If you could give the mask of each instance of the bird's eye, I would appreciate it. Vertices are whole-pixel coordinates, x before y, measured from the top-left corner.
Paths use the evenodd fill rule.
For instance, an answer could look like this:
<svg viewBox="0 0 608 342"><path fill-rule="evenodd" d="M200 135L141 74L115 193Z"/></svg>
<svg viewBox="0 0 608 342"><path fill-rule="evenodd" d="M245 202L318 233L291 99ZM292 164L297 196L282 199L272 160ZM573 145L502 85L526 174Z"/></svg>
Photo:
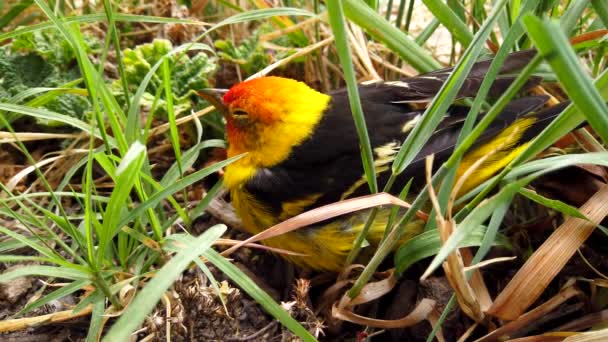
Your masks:
<svg viewBox="0 0 608 342"><path fill-rule="evenodd" d="M236 109L232 111L233 116L243 118L248 116L248 113L245 111L241 109Z"/></svg>

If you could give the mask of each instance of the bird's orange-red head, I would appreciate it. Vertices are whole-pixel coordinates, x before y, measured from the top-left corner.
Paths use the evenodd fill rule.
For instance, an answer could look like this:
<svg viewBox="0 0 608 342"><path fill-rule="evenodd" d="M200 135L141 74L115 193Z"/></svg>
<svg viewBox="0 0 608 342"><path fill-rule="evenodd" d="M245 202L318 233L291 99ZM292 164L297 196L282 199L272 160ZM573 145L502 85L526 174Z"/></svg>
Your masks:
<svg viewBox="0 0 608 342"><path fill-rule="evenodd" d="M305 84L289 79L277 77L263 77L239 83L233 87L223 96L223 101L232 116L247 115L253 120L268 124L280 119L294 105L290 103L303 89L303 87L308 88Z"/></svg>
<svg viewBox="0 0 608 342"><path fill-rule="evenodd" d="M226 127L229 157L244 153L248 154L226 168L225 180L230 186L231 176L238 167L243 171L231 178L241 180L251 176L255 169L262 167L269 167L277 164L286 159L293 148L312 135L316 126L319 122L330 103L330 96L318 92L301 82L291 79L279 77L263 77L239 83L226 92L221 102L217 99L210 98L204 91L200 94L211 102L223 113L226 120Z"/></svg>
<svg viewBox="0 0 608 342"><path fill-rule="evenodd" d="M223 97L223 104L226 108L225 113L227 124L227 138L232 150L236 153L251 152L274 145L279 142L284 145L290 147L303 141L302 132L307 136L311 134L313 128L320 119L329 102L329 96L315 91L304 83L291 79L279 77L262 77L242 82L232 87Z"/></svg>

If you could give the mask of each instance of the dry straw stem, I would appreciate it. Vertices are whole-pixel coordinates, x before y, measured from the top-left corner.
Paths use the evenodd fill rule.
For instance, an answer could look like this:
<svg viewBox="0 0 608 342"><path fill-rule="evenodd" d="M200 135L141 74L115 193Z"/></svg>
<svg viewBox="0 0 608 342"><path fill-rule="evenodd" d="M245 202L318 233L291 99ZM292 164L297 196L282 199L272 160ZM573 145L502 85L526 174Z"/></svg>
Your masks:
<svg viewBox="0 0 608 342"><path fill-rule="evenodd" d="M443 265L444 270L447 278L455 292L456 298L460 307L466 314L477 322L481 322L485 318L484 311L489 308L492 302L489 293L479 270L472 270L473 274L470 283L467 279L465 268L465 258L468 265L472 259L471 253L466 249L456 250L449 255ZM458 193L464 182L486 159L491 153L477 161L459 178L452 191L446 212L447 220L440 215L442 211L431 182L431 178L433 159L433 155L426 158L426 177L430 199L437 214L437 224L440 237L442 244L446 242L456 227L456 225L452 218L452 212L453 204Z"/></svg>
<svg viewBox="0 0 608 342"><path fill-rule="evenodd" d="M443 264L443 268L445 275L453 289L461 309L468 316L478 322L482 321L484 316L476 296L468 281L464 272L464 263L459 250L455 250L454 252L450 253ZM456 226L455 222L451 219L449 209L447 213L448 218L447 220L441 216L441 209L431 181L431 174L433 167L433 155L426 157L426 180L428 185L429 197L437 215L437 228L442 243L446 243Z"/></svg>
<svg viewBox="0 0 608 342"><path fill-rule="evenodd" d="M581 245L585 242L599 222L603 220L608 214L608 185L605 185L580 208L580 212L587 217L590 221L570 217L542 244L528 260L499 295L488 313L505 320L514 320L519 318L525 310L537 300L547 286L551 282Z"/></svg>
<svg viewBox="0 0 608 342"><path fill-rule="evenodd" d="M0 333L18 331L31 327L47 324L52 324L67 321L76 318L88 315L92 312L92 305L90 305L76 313L71 310L62 311L40 316L6 320L0 321Z"/></svg>
<svg viewBox="0 0 608 342"><path fill-rule="evenodd" d="M35 141L39 140L60 139L68 139L75 138L79 137L79 134L72 134L50 133L45 133L23 132L17 132L15 133L0 131L0 144L13 142L20 141Z"/></svg>
<svg viewBox="0 0 608 342"><path fill-rule="evenodd" d="M608 329L602 329L602 330L587 332L582 333L571 336L565 339L564 342L597 342L608 341Z"/></svg>
<svg viewBox="0 0 608 342"><path fill-rule="evenodd" d="M223 252L222 256L228 256L243 245L274 237L280 235L332 218L357 211L385 205L397 205L408 209L411 205L387 193L377 193L379 194L368 195L326 205L306 212L291 218L261 232L247 239ZM425 215L423 212L418 215Z"/></svg>
<svg viewBox="0 0 608 342"><path fill-rule="evenodd" d="M534 335L536 336L531 336L513 339L509 339L508 342L560 342L564 341L564 337L563 336L541 335Z"/></svg>
<svg viewBox="0 0 608 342"><path fill-rule="evenodd" d="M294 25L289 26L282 29L267 33L260 36L260 41L264 42L273 40L277 38L283 37L289 33L293 32L320 21L327 21L327 11L318 16L312 17L305 20Z"/></svg>
<svg viewBox="0 0 608 342"><path fill-rule="evenodd" d="M572 286L570 286L563 289L556 295L547 301L531 311L519 316L517 320L510 322L479 339L475 342L481 342L502 341L507 339L522 328L534 323L534 322L552 311L567 300L575 296L582 295L581 291Z"/></svg>

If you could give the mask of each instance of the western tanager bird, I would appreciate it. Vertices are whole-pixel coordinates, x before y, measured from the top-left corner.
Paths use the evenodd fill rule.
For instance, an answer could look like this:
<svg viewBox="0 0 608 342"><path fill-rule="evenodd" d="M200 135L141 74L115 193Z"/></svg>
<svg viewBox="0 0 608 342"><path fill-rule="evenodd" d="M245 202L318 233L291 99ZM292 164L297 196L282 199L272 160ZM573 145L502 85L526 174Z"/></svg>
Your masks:
<svg viewBox="0 0 608 342"><path fill-rule="evenodd" d="M349 198L369 193L362 164L359 143L346 92L343 88L325 95L300 82L282 77L262 77L237 84L227 91L210 90L199 93L222 112L225 118L229 158L246 152L244 157L225 167L224 183L229 191L232 203L245 228L254 234L310 209ZM390 165L405 138L422 117L424 110L418 103L430 101L439 90L452 69L445 69L397 81L360 85L359 92L374 155L380 189L385 184L390 173ZM466 181L463 190L471 189L499 171L518 154L528 141L536 135L562 110L563 106L541 109L547 100L546 96L529 96L513 100L493 122L463 159L456 175L461 175L482 156L493 153ZM361 211L263 241L267 245L300 253L307 256L287 256L292 262L315 269L337 271L341 269L359 231L363 228L368 212ZM453 150L462 124L469 110L468 106L452 104L443 121L412 163L401 175L394 189L398 191L413 177L413 189L420 189L424 182L424 158L433 153L437 164L447 159ZM475 64L459 93L460 98L475 96L491 61L483 61ZM390 209L381 209L366 239L371 245L378 244L383 235ZM501 69L501 75L515 71L526 65L533 55L533 50L511 54ZM499 76L492 86L490 96L500 95L515 79L511 76ZM423 225L411 224L406 235L418 234ZM538 84L539 78L531 78L526 87Z"/></svg>

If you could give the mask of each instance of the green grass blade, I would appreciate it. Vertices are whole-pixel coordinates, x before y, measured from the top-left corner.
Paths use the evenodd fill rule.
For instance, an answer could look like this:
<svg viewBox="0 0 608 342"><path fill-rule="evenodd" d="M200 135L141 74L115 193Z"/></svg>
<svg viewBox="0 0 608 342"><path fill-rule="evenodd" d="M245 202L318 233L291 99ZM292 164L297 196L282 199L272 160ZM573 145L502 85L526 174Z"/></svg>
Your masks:
<svg viewBox="0 0 608 342"><path fill-rule="evenodd" d="M28 7L32 5L34 1L32 0L22 0L16 4L12 4L11 8L9 9L7 13L0 17L0 30L6 26L15 18L25 11Z"/></svg>
<svg viewBox="0 0 608 342"><path fill-rule="evenodd" d="M102 333L103 324L105 320L105 298L102 296L96 296L92 304L93 308L91 314L91 318L85 342L97 342Z"/></svg>
<svg viewBox="0 0 608 342"><path fill-rule="evenodd" d="M116 13L115 18L117 22L157 23L163 24L179 23L179 24L200 26L205 23L196 20L172 18L130 14ZM0 42L11 39L23 34L56 27L53 22L50 21L18 28L9 32L0 34ZM94 14L90 14L66 17L62 19L62 23L69 24L77 23L82 24L88 24L103 21L107 18L105 13L96 13Z"/></svg>
<svg viewBox="0 0 608 342"><path fill-rule="evenodd" d="M171 82L171 73L168 59L164 58L162 65L162 79L165 92L166 106L170 131L170 138L180 175L183 175L183 170L182 163L180 142L178 130L176 122L176 117L173 104L173 96Z"/></svg>
<svg viewBox="0 0 608 342"><path fill-rule="evenodd" d="M361 27L371 36L377 40L384 43L390 50L397 54L416 69L421 72L428 72L442 67L429 53L416 43L406 34L387 21L380 15L359 0L343 0L344 9L344 13L347 18Z"/></svg>
<svg viewBox="0 0 608 342"><path fill-rule="evenodd" d="M18 312L13 316L20 316L25 314L33 310L43 306L52 301L60 299L81 289L90 284L91 284L91 280L78 280L80 281L75 281L67 285L63 286L56 290L38 299L22 308L19 312Z"/></svg>
<svg viewBox="0 0 608 342"><path fill-rule="evenodd" d="M560 27L563 33L569 34L575 27L577 23L582 17L585 10L589 4L589 0L577 0L570 3L566 11L562 15L560 19Z"/></svg>
<svg viewBox="0 0 608 342"><path fill-rule="evenodd" d="M210 248L214 241L218 239L226 230L226 226L222 225L217 225L210 228L204 233L198 237L188 246L175 255L164 265L141 291L132 301L106 335L104 336L103 341L123 341L127 340L133 331L143 322L150 311L152 311L164 293L195 258L197 258L205 251Z"/></svg>
<svg viewBox="0 0 608 342"><path fill-rule="evenodd" d="M427 7L439 21L445 27L451 32L453 37L465 47L467 47L473 42L473 35L466 25L461 19L444 1L438 0L423 0L423 2Z"/></svg>
<svg viewBox="0 0 608 342"><path fill-rule="evenodd" d="M215 251L211 249L206 251L205 255L212 264L218 268L224 273L241 288L246 292L269 313L278 320L293 333L304 341L309 342L317 341L302 325L295 320L265 292L254 282L232 263Z"/></svg>
<svg viewBox="0 0 608 342"><path fill-rule="evenodd" d="M349 101L359 140L363 165L371 193L376 193L378 190L376 174L373 164L374 160L369 136L359 96L358 87L350 50L346 35L346 25L343 14L342 1L331 1L327 3L330 24L334 35L336 46L347 86Z"/></svg>
<svg viewBox="0 0 608 342"><path fill-rule="evenodd" d="M591 0L592 5L602 22L605 28L608 28L608 1L602 0Z"/></svg>
<svg viewBox="0 0 608 342"><path fill-rule="evenodd" d="M396 270L398 274L402 274L406 270L415 263L425 258L435 255L439 250L441 246L441 242L437 230L429 230L409 240L401 246L396 253L394 258ZM471 247L481 245L486 234L486 228L483 226L477 226L466 238L462 243L462 247ZM498 242L493 240L491 244L495 245L499 243Z"/></svg>
<svg viewBox="0 0 608 342"><path fill-rule="evenodd" d="M57 121L73 127L85 132L89 132L92 130L90 125L80 120L67 115L58 113L42 108L34 108L27 106L0 102L0 110L4 111L17 113L31 117L44 120ZM94 136L101 139L102 137L101 133L96 128ZM112 146L115 146L115 142L113 138L107 137Z"/></svg>
<svg viewBox="0 0 608 342"><path fill-rule="evenodd" d="M532 40L542 55L550 65L569 97L585 116L587 120L604 142L608 142L608 107L598 91L594 86L591 79L581 67L576 55L572 49L567 38L560 29L557 23L551 21L539 19L528 14L524 19L524 23Z"/></svg>
<svg viewBox="0 0 608 342"><path fill-rule="evenodd" d="M183 169L189 169L199 157L200 153L203 149L210 148L225 148L226 144L223 140L217 139L209 139L201 142L187 150L183 155L182 164ZM179 176L180 176L179 169L177 162L172 164L170 168L166 171L160 182L163 187L167 186L178 180Z"/></svg>
<svg viewBox="0 0 608 342"><path fill-rule="evenodd" d="M79 271L70 268L49 266L37 265L29 265L11 271L0 274L0 283L6 282L20 277L33 276L40 276L78 280L89 280L89 274L84 272Z"/></svg>
<svg viewBox="0 0 608 342"><path fill-rule="evenodd" d="M474 265L482 261L489 251L494 244L501 224L504 218L511 203L507 201L499 204L494 212L493 212L484 237L482 242L479 247L472 261L471 260L471 265Z"/></svg>
<svg viewBox="0 0 608 342"><path fill-rule="evenodd" d="M242 154L217 163L184 177L176 182L149 197L146 201L142 203L128 214L122 218L117 226L120 227L127 224L137 217L141 215L143 211L156 206L164 199L168 196L202 179L244 156L244 154Z"/></svg>
<svg viewBox="0 0 608 342"><path fill-rule="evenodd" d="M441 88L439 92L426 110L421 120L408 135L401 148L397 154L393 163L392 168L394 174L400 174L413 160L432 135L439 124L441 122L446 111L453 102L476 60L484 46L485 42L491 31L506 1L504 0L496 4L492 13L475 36L474 40L464 54L460 62L455 66L453 71Z"/></svg>
<svg viewBox="0 0 608 342"><path fill-rule="evenodd" d="M592 164L608 166L608 152L596 152L583 154L558 156L528 163L508 175L509 179L516 176L527 175L515 181L511 181L494 196L476 207L457 225L458 227L442 247L425 272L425 276L428 275L441 265L447 256L457 248L468 235L473 227L480 225L484 222L505 203L510 202L514 195L530 182L541 175L552 172L559 169L578 164Z"/></svg>
<svg viewBox="0 0 608 342"><path fill-rule="evenodd" d="M265 19L268 18L278 16L300 16L309 17L316 16L316 14L306 10L295 8L283 7L285 8L277 7L273 8L268 8L253 10L236 14L212 26L194 41L198 41L203 37L216 30L224 26L239 23Z"/></svg>
<svg viewBox="0 0 608 342"><path fill-rule="evenodd" d="M519 193L529 199L544 206L555 210L565 215L576 217L582 219L588 219L577 208L569 205L561 201L557 200L553 200L545 197L541 195L534 191L528 189L522 188Z"/></svg>
<svg viewBox="0 0 608 342"><path fill-rule="evenodd" d="M188 43L175 48L154 64L147 73L139 85L131 101L127 116L127 122L125 132L127 138L127 142L130 143L134 142L138 137L138 133L141 128L139 112L140 106L140 102L150 82L165 59L171 56L182 53L185 51L192 51L197 50L214 52L208 45L199 43Z"/></svg>

